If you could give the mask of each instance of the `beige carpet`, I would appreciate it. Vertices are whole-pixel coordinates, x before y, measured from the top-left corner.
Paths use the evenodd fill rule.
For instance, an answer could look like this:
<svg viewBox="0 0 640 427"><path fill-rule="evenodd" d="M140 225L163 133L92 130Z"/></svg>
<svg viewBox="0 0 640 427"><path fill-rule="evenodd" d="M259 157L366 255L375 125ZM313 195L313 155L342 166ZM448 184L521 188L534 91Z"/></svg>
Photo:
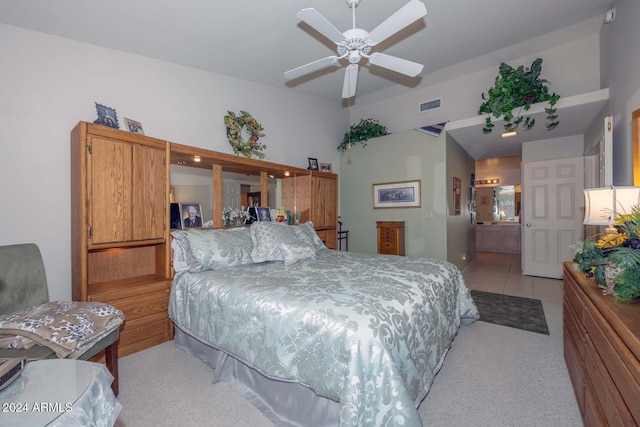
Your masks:
<svg viewBox="0 0 640 427"><path fill-rule="evenodd" d="M479 427L519 426L562 427L583 426L564 362L562 343L562 307L558 304L543 303L550 335L538 334L503 326L480 322L461 328L431 389L419 410L423 424L432 427L469 426ZM212 371L208 366L174 346L173 342L168 342L120 359L120 394L118 399L124 407L116 425L120 427L173 426L179 425L202 426L247 426L256 427L272 425L257 409L225 383L211 384Z"/></svg>

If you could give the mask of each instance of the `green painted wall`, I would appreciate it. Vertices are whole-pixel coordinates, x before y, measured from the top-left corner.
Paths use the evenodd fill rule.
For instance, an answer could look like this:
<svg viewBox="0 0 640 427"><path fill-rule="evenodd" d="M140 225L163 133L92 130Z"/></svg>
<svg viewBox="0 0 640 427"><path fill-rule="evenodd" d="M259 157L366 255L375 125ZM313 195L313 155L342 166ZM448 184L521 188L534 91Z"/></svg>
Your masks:
<svg viewBox="0 0 640 427"><path fill-rule="evenodd" d="M405 224L406 255L448 260L461 267L466 263L462 263L460 254L465 253L468 263L475 255L475 243L474 226L469 222L468 199L470 175L474 170L474 162L454 140L445 136L435 137L414 130L388 135L368 141L366 147L358 145L340 156L340 212L343 228L349 230L349 251L364 253L377 253L376 221L389 220L404 220ZM421 179L422 208L395 208L373 209L373 184L412 180ZM454 174L462 179L462 214L458 216L448 215L453 201L453 179Z"/></svg>

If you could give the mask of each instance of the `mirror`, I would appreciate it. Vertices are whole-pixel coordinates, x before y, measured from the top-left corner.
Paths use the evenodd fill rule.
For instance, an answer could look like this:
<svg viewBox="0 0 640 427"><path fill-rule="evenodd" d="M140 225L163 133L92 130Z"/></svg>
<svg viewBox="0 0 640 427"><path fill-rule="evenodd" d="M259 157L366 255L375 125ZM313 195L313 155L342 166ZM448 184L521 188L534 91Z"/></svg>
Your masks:
<svg viewBox="0 0 640 427"><path fill-rule="evenodd" d="M521 201L521 197L520 186L509 185L507 186L503 186L495 187L496 209L495 207L493 217L494 221L509 221L518 222L519 220Z"/></svg>
<svg viewBox="0 0 640 427"><path fill-rule="evenodd" d="M174 203L200 203L202 207L203 222L213 220L213 206L212 171L207 169L171 164L170 169L170 185ZM249 175L237 173L223 172L223 189L222 193L223 207L239 208L243 206L246 208L257 203L261 206L267 206L273 208L279 206L279 196L280 180L275 178L269 178L268 185L268 200L265 204L260 198L261 183L259 175Z"/></svg>

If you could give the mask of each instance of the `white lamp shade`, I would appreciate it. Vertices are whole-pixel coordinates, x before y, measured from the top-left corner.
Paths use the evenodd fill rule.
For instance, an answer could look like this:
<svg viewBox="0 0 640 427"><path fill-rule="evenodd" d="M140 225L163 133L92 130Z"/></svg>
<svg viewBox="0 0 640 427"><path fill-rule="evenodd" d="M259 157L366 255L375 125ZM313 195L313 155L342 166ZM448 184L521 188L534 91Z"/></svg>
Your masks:
<svg viewBox="0 0 640 427"><path fill-rule="evenodd" d="M615 222L615 218L621 215L631 213L634 206L640 205L640 187L613 187L584 189L585 201L585 210L584 225L609 225Z"/></svg>

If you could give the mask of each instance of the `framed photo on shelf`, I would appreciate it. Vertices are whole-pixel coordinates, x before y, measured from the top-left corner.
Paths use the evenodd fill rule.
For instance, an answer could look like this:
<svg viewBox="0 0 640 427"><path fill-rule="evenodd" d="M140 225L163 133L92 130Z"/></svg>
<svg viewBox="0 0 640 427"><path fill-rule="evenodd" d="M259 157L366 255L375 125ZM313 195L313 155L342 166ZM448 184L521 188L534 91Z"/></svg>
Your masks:
<svg viewBox="0 0 640 427"><path fill-rule="evenodd" d="M105 106L101 104L95 103L98 117L97 121L93 123L95 123L106 126L114 128L119 129L119 126L116 111L115 109Z"/></svg>
<svg viewBox="0 0 640 427"><path fill-rule="evenodd" d="M318 171L319 169L318 164L318 160L315 158L308 158L308 165L309 165L307 169L310 170L314 170Z"/></svg>
<svg viewBox="0 0 640 427"><path fill-rule="evenodd" d="M412 181L405 181L373 184L373 209L384 208L406 208L421 207L421 180L414 180Z"/></svg>
<svg viewBox="0 0 640 427"><path fill-rule="evenodd" d="M271 217L270 210L268 207L257 207L258 219L258 221L271 221Z"/></svg>
<svg viewBox="0 0 640 427"><path fill-rule="evenodd" d="M324 172L332 172L332 165L329 163L320 163L320 170Z"/></svg>
<svg viewBox="0 0 640 427"><path fill-rule="evenodd" d="M144 133L143 128L141 123L137 121L135 121L126 117L123 117L127 130L130 132L142 135L144 135Z"/></svg>
<svg viewBox="0 0 640 427"><path fill-rule="evenodd" d="M256 221L258 220L258 218L257 207L253 206L252 206L248 208L248 215L246 219L245 224L251 224Z"/></svg>
<svg viewBox="0 0 640 427"><path fill-rule="evenodd" d="M180 212L180 208L179 203L171 203L170 206L170 228L173 229L182 229L182 222Z"/></svg>
<svg viewBox="0 0 640 427"><path fill-rule="evenodd" d="M202 208L201 203L180 203L180 212L182 224L182 229L203 227Z"/></svg>

